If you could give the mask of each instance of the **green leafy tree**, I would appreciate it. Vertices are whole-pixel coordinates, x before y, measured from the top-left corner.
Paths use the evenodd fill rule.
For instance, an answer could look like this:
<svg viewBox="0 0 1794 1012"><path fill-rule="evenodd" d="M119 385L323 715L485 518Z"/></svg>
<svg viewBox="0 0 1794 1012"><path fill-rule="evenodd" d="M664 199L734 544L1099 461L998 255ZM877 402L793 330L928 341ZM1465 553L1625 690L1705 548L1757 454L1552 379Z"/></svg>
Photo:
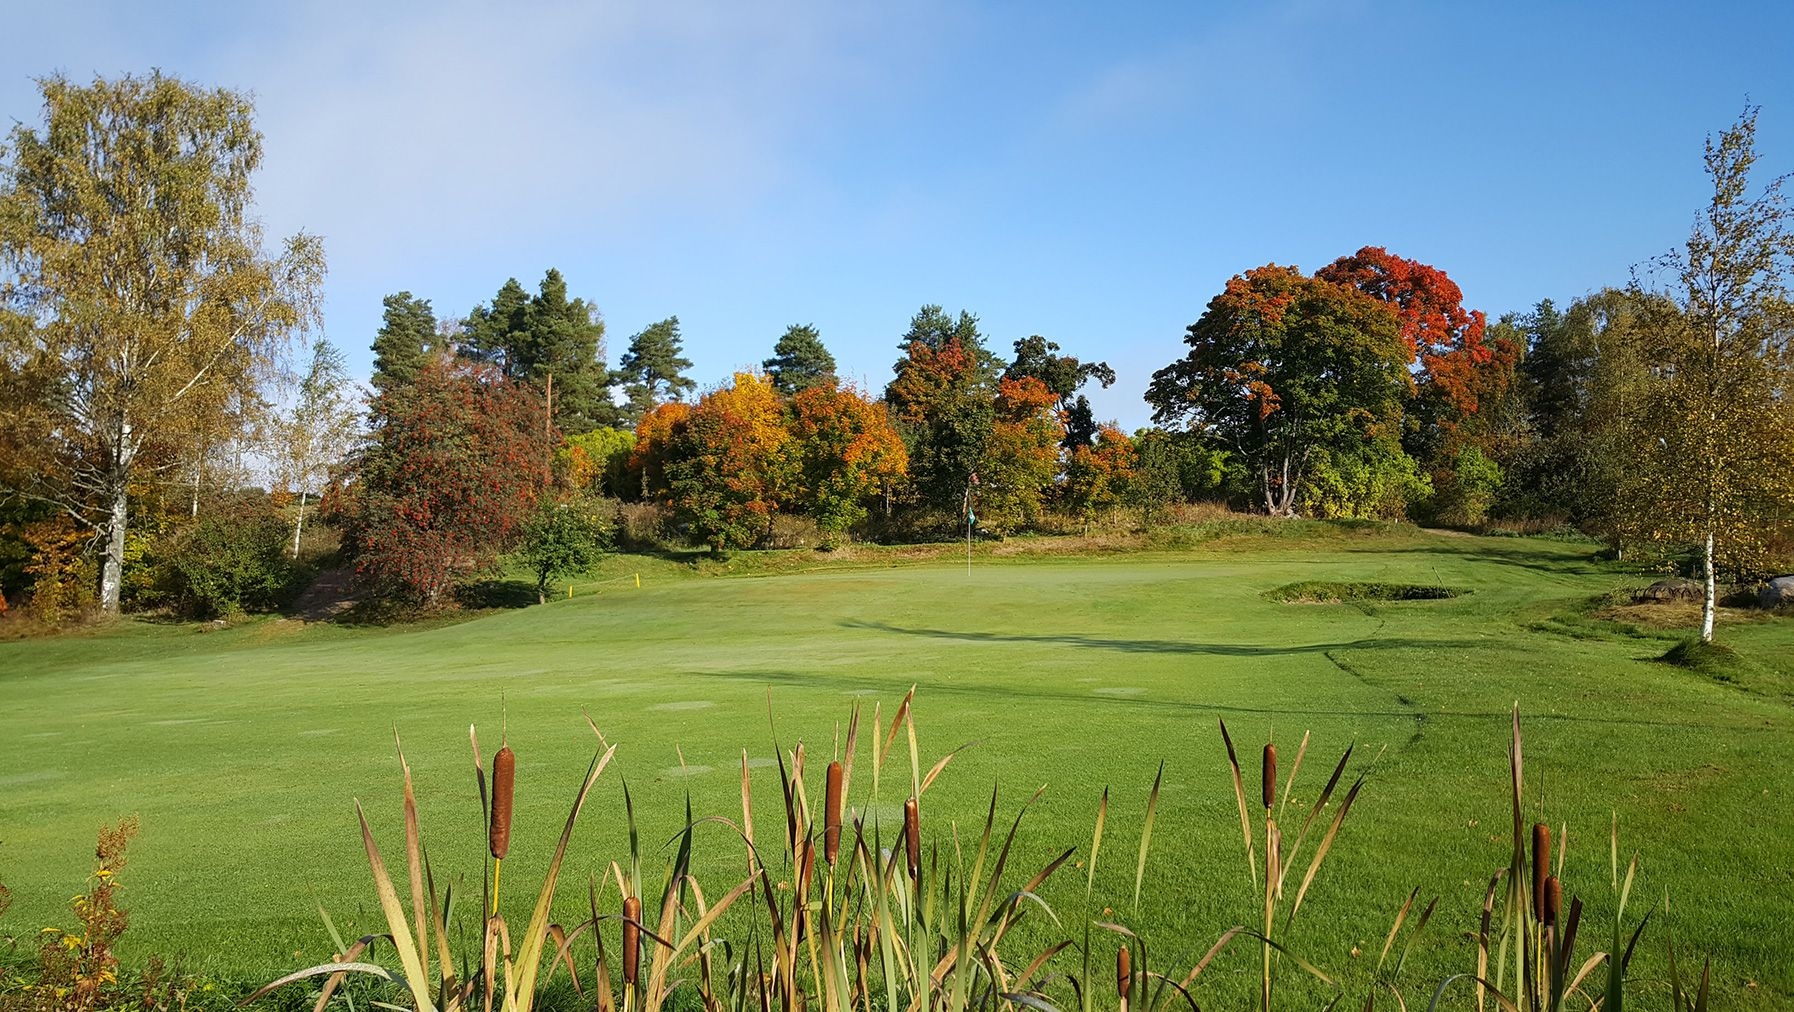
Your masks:
<svg viewBox="0 0 1794 1012"><path fill-rule="evenodd" d="M1634 536L1697 546L1705 589L1699 638L1710 643L1714 633L1717 570L1724 564L1740 571L1760 562L1771 538L1794 528L1794 393L1793 304L1788 282L1794 266L1794 213L1783 191L1786 175L1770 181L1756 197L1749 196L1751 171L1758 157L1755 141L1757 109L1752 106L1732 127L1706 143L1705 166L1714 191L1682 249L1663 256L1658 265L1676 279L1669 300L1654 300L1644 328L1646 354L1655 380L1645 385L1621 496L1625 526Z"/></svg>
<svg viewBox="0 0 1794 1012"><path fill-rule="evenodd" d="M635 432L605 427L566 437L555 456L555 471L557 479L566 486L575 490L620 498L639 491L639 480L632 489L626 481L628 461L637 443Z"/></svg>
<svg viewBox="0 0 1794 1012"><path fill-rule="evenodd" d="M537 577L536 589L539 603L546 603L548 585L553 578L584 572L595 566L611 543L612 531L610 521L600 502L588 497L576 495L562 502L543 500L521 526L517 556Z"/></svg>
<svg viewBox="0 0 1794 1012"><path fill-rule="evenodd" d="M1645 319L1674 306L1651 307L1663 297L1609 288L1578 299L1561 312L1547 300L1528 313L1498 322L1495 328L1514 326L1529 350L1522 364L1523 437L1507 460L1497 511L1501 514L1568 521L1623 548L1618 539L1621 482L1629 464L1630 443L1651 371L1644 352Z"/></svg>
<svg viewBox="0 0 1794 1012"><path fill-rule="evenodd" d="M656 406L666 400L681 400L685 394L697 388L695 381L684 375L693 363L682 356L682 342L678 317L673 316L649 326L631 337L629 347L621 358L617 375L623 384L628 400L628 411L631 421L638 421Z"/></svg>
<svg viewBox="0 0 1794 1012"><path fill-rule="evenodd" d="M406 290L383 298L383 323L373 342L374 359L371 383L375 390L382 393L413 382L437 344L437 322L429 300L414 297Z"/></svg>
<svg viewBox="0 0 1794 1012"><path fill-rule="evenodd" d="M293 592L298 570L285 551L286 523L265 496L258 493L214 509L171 537L160 563L162 590L172 605L187 615L202 618L238 612L272 610L284 604Z"/></svg>
<svg viewBox="0 0 1794 1012"><path fill-rule="evenodd" d="M1180 471L1177 451L1172 434L1161 429L1152 428L1139 431L1134 436L1135 456L1132 469L1122 489L1122 503L1140 511L1143 526L1150 528L1180 496Z"/></svg>
<svg viewBox="0 0 1794 1012"><path fill-rule="evenodd" d="M319 240L299 233L271 258L251 209L251 179L262 157L249 98L226 90L207 90L159 73L79 85L59 76L42 79L44 127L15 126L0 158L0 368L26 378L5 384L43 394L42 399L4 405L0 443L34 449L24 461L7 453L5 483L22 494L52 502L102 543L99 606L110 613L119 609L134 486L169 464L230 398L219 391L253 391L258 376L289 337L309 320L325 268Z"/></svg>
<svg viewBox="0 0 1794 1012"><path fill-rule="evenodd" d="M823 344L818 330L813 325L791 325L775 345L773 357L766 359L763 364L776 389L789 397L812 387L836 381L836 361Z"/></svg>
<svg viewBox="0 0 1794 1012"><path fill-rule="evenodd" d="M1405 520L1412 505L1424 500L1434 492L1434 486L1388 429L1369 437L1314 448L1297 503L1303 512L1325 519Z"/></svg>
<svg viewBox="0 0 1794 1012"><path fill-rule="evenodd" d="M1259 502L1273 516L1293 514L1319 450L1338 458L1361 453L1366 443L1399 430L1402 404L1412 386L1406 367L1412 355L1390 304L1346 286L1307 277L1295 268L1272 264L1235 276L1186 333L1187 355L1154 374L1146 396L1157 423L1183 422L1232 451L1254 474Z"/></svg>

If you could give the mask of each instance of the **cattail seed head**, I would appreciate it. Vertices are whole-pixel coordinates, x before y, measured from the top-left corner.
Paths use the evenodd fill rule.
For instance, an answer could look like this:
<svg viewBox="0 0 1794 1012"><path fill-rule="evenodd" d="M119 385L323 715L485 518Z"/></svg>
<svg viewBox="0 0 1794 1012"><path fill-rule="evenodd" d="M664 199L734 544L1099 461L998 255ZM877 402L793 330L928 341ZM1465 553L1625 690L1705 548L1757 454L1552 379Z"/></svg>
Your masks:
<svg viewBox="0 0 1794 1012"><path fill-rule="evenodd" d="M1541 921L1545 920L1546 898L1546 881L1549 877L1550 859L1550 829L1545 823L1534 823L1532 835L1532 866L1533 906L1535 918Z"/></svg>
<svg viewBox="0 0 1794 1012"><path fill-rule="evenodd" d="M502 860L508 852L513 804L515 771L515 753L507 746L502 747L493 757L492 774L493 791L490 814L489 837L490 853L495 860Z"/></svg>
<svg viewBox="0 0 1794 1012"><path fill-rule="evenodd" d="M1131 968L1131 952L1128 946L1124 944L1118 949L1117 958L1117 993L1120 998L1125 1000L1129 995L1132 981Z"/></svg>
<svg viewBox="0 0 1794 1012"><path fill-rule="evenodd" d="M842 825L844 771L840 761L832 761L827 768L825 803L825 859L830 866L835 863L839 849Z"/></svg>
<svg viewBox="0 0 1794 1012"><path fill-rule="evenodd" d="M919 806L916 798L912 797L904 803L904 829L908 868L911 880L919 882L921 865L921 846L919 826Z"/></svg>
<svg viewBox="0 0 1794 1012"><path fill-rule="evenodd" d="M1264 746L1263 755L1262 797L1263 805L1266 809L1273 807L1276 794L1277 768L1277 754L1275 745L1269 743Z"/></svg>
<svg viewBox="0 0 1794 1012"><path fill-rule="evenodd" d="M816 852L812 844L806 842L802 861L798 892L799 897L807 897L813 876Z"/></svg>
<svg viewBox="0 0 1794 1012"><path fill-rule="evenodd" d="M626 985L632 985L636 982L640 951L640 922L642 903L638 897L630 896L623 901L623 978Z"/></svg>
<svg viewBox="0 0 1794 1012"><path fill-rule="evenodd" d="M1546 924L1554 926L1558 924L1562 901L1562 884L1555 876L1551 876L1546 879L1545 898L1545 913L1544 920Z"/></svg>

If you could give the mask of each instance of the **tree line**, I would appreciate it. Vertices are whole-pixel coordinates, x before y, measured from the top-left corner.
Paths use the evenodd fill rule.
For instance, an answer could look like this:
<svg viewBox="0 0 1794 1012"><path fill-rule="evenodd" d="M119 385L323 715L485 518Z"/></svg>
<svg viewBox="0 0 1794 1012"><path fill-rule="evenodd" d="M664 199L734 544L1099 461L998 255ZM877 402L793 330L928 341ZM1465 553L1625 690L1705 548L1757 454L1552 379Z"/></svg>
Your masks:
<svg viewBox="0 0 1794 1012"><path fill-rule="evenodd" d="M1442 269L1369 245L1310 272L1274 263L1240 271L1213 296L1144 393L1154 424L1130 434L1096 417L1086 391L1115 383L1115 371L1032 334L997 355L973 312L923 305L896 340L897 359L882 391L844 383L817 327L791 325L760 366L700 391L675 315L641 329L611 366L602 314L551 268L531 292L514 278L464 315L443 317L410 291L385 297L368 394L349 382L337 349L310 336L325 270L321 242L304 234L270 245L250 211L261 146L247 99L159 74L80 84L45 78L43 125L15 127L0 155L0 593L45 608L159 606L191 599L249 606L301 581L309 529L319 558L340 552L369 584L408 598L435 600L515 550L540 577L588 564L626 508L653 512L661 536L728 552L774 541L782 517L810 523L824 547L853 538L910 539L1159 522L1177 501L1209 500L1268 514L1540 529L1563 525L1606 540L1612 551L1686 558L1707 585L1707 631L1719 576L1763 573L1788 564L1794 520L1788 213L1779 178L1751 192L1756 109L1707 144L1712 196L1685 244L1612 288L1488 320Z"/></svg>

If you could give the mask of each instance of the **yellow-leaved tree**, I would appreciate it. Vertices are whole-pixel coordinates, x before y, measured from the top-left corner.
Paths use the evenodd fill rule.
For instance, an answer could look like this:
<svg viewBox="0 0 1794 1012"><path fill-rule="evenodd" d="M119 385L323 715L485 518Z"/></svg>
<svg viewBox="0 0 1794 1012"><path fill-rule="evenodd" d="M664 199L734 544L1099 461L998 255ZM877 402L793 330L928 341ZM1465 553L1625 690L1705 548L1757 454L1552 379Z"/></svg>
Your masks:
<svg viewBox="0 0 1794 1012"><path fill-rule="evenodd" d="M1649 369L1631 432L1629 462L1620 484L1620 527L1634 537L1698 548L1705 587L1700 639L1713 641L1719 568L1746 573L1767 563L1766 550L1794 526L1794 350L1794 312L1787 283L1794 263L1794 215L1781 188L1786 176L1774 179L1754 197L1749 196L1750 172L1757 159L1755 143L1756 108L1752 107L1729 129L1706 143L1705 164L1714 189L1710 204L1698 215L1686 246L1657 260L1657 266L1674 279L1666 299L1645 299L1640 351Z"/></svg>
<svg viewBox="0 0 1794 1012"><path fill-rule="evenodd" d="M303 233L286 240L280 253L268 252L251 209L251 178L263 154L249 98L223 89L208 90L157 72L82 85L59 76L42 79L43 127L16 126L0 154L0 376L14 393L0 410L0 479L10 492L53 504L92 534L101 551L99 602L104 611L118 610L132 499L183 457L201 434L211 434L236 394L253 395L262 371L288 338L307 323L325 269L320 241Z"/></svg>

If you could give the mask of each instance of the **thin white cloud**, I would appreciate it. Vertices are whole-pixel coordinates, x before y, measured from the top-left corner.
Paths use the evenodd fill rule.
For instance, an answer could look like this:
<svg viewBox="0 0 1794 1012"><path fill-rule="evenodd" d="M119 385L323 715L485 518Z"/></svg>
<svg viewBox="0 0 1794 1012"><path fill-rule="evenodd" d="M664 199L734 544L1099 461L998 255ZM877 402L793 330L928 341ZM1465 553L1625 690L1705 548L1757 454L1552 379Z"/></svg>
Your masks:
<svg viewBox="0 0 1794 1012"><path fill-rule="evenodd" d="M495 10L475 5L447 5L396 14L375 5L329 5L291 15L286 36L274 47L245 46L231 77L254 82L268 151L260 188L262 209L272 222L326 232L335 248L368 256L396 255L437 240L524 242L532 235L561 235L612 217L676 208L680 213L728 214L750 204L794 171L786 152L794 135L841 97L840 79L854 76L843 53L857 51L877 23L821 5L608 5L542 3Z"/></svg>

